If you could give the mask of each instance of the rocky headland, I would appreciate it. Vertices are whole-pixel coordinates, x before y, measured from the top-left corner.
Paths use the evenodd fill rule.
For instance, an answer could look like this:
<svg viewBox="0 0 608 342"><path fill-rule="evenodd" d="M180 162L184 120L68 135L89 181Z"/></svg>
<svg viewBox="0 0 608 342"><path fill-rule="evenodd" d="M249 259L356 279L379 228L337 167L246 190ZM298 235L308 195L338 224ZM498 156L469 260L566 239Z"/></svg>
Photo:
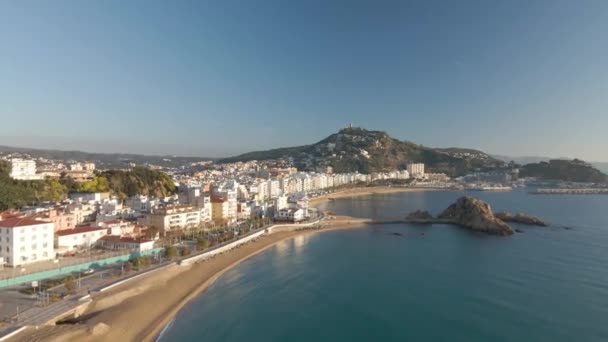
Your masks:
<svg viewBox="0 0 608 342"><path fill-rule="evenodd" d="M514 234L515 230L507 224L503 218L507 221L533 225L546 225L546 223L535 217L524 214L519 214L515 215L504 213L494 214L489 204L481 200L468 196L463 196L447 208L435 218L427 211L418 210L409 214L406 218L406 222L417 223L431 223L454 224L475 231L489 234L506 236Z"/></svg>

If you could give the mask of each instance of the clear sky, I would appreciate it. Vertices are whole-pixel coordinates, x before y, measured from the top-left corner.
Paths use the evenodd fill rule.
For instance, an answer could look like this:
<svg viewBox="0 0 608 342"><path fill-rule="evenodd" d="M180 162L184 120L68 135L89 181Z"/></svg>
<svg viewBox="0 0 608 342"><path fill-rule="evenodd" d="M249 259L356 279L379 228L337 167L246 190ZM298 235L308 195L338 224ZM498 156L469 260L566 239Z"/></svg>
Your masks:
<svg viewBox="0 0 608 342"><path fill-rule="evenodd" d="M4 1L0 1L0 144L107 152L223 156L254 150L316 142L351 122L360 127L384 130L395 137L430 146L455 146L477 148L496 154L578 157L588 160L608 161L608 1L535 0L425 1L236 0L200 1Z"/></svg>

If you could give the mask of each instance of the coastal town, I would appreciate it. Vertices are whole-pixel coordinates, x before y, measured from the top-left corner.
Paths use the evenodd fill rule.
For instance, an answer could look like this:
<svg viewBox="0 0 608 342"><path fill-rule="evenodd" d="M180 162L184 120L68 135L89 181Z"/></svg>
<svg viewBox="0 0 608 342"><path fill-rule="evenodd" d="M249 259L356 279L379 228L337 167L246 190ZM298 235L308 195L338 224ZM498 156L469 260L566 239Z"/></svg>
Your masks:
<svg viewBox="0 0 608 342"><path fill-rule="evenodd" d="M313 171L300 171L288 157L274 160L221 163L210 161L198 161L176 166L165 166L150 164L139 165L131 161L124 161L120 172L130 172L139 168L167 176L174 190L163 196L152 196L150 191L131 191L130 195L99 185L108 182L106 172L116 172L98 168L94 160L55 160L34 157L21 153L4 153L0 158L8 167L8 176L15 182L32 182L53 181L72 186L63 198L53 201L40 201L0 212L0 297L7 299L0 311L7 329L25 324L27 312L42 312L53 303L61 303L77 295L89 294L94 290L173 260L209 253L228 244L243 242L274 225L318 225L324 214L312 203L318 198L332 199L359 189L380 187L399 190L420 189L508 191L525 186L527 180L518 178L518 169L482 170L453 178L444 173L427 171L423 163L409 163L404 169L366 174L356 172L336 174L330 166L319 167Z"/></svg>

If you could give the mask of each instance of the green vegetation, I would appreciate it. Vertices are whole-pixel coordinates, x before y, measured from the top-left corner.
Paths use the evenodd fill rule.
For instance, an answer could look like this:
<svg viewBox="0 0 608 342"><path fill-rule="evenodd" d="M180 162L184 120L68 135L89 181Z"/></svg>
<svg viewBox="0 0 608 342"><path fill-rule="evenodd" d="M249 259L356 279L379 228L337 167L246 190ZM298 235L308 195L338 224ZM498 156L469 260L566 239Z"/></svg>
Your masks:
<svg viewBox="0 0 608 342"><path fill-rule="evenodd" d="M10 163L0 160L0 210L14 209L49 201L59 201L67 197L68 192L110 192L121 199L140 194L158 197L166 197L176 192L176 187L171 178L165 173L142 167L136 167L129 171L110 170L96 173L92 180L84 182L76 182L72 179L65 176L58 180L50 179L26 181L10 179Z"/></svg>
<svg viewBox="0 0 608 342"><path fill-rule="evenodd" d="M57 201L65 198L67 188L59 180L38 180L28 181L14 180L10 178L10 164L4 161L0 161L0 210L5 210L13 208L17 208L46 201Z"/></svg>
<svg viewBox="0 0 608 342"><path fill-rule="evenodd" d="M165 256L170 259L173 259L179 256L179 252L177 248L174 246L170 246L165 249Z"/></svg>
<svg viewBox="0 0 608 342"><path fill-rule="evenodd" d="M65 179L66 184L70 184L70 192L105 192L109 191L120 199L124 199L139 194L158 197L166 197L176 192L176 187L171 178L166 174L162 172L153 170L143 167L135 167L130 171L114 170L110 170L97 173L91 181L78 183Z"/></svg>
<svg viewBox="0 0 608 342"><path fill-rule="evenodd" d="M551 160L548 162L532 163L524 165L520 170L520 176L525 177L535 177L544 180L554 180L576 182L599 183L608 183L608 176L600 171L596 169L589 164L577 159L572 160Z"/></svg>
<svg viewBox="0 0 608 342"><path fill-rule="evenodd" d="M210 243L208 239L202 238L198 238L197 241L197 249L199 250L203 250L209 247L210 245Z"/></svg>
<svg viewBox="0 0 608 342"><path fill-rule="evenodd" d="M70 276L65 279L64 285L68 293L71 294L75 293L76 289L76 284L75 280L73 276Z"/></svg>

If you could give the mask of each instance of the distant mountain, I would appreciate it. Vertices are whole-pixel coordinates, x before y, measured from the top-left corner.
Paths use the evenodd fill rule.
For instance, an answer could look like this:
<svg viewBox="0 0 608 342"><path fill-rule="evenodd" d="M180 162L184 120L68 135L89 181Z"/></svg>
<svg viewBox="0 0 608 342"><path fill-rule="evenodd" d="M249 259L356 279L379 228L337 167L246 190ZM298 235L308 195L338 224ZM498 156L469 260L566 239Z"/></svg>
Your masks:
<svg viewBox="0 0 608 342"><path fill-rule="evenodd" d="M518 156L520 157L512 156L496 155L492 154L491 156L495 158L503 161L507 163L513 161L518 164L522 165L526 164L533 163L545 162L555 158L546 157L538 156Z"/></svg>
<svg viewBox="0 0 608 342"><path fill-rule="evenodd" d="M290 158L299 169L312 170L319 167L330 166L337 172L352 172L357 171L363 173L393 170L399 168L405 168L408 163L420 162L425 164L428 172L444 172L452 176L459 176L474 170L501 167L505 164L483 152L471 149L453 148L432 148L405 141L396 140L383 131L371 131L361 128L345 128L312 145L307 145L252 152L221 160L217 162L228 162Z"/></svg>
<svg viewBox="0 0 608 342"><path fill-rule="evenodd" d="M178 167L185 164L195 162L213 160L212 158L187 157L171 156L155 156L134 154L116 153L93 153L78 151L68 151L39 149L4 146L0 146L0 154L16 153L29 155L35 158L42 158L56 160L93 161L101 168L122 168L132 163L139 165L156 165L166 167Z"/></svg>
<svg viewBox="0 0 608 342"><path fill-rule="evenodd" d="M537 156L525 156L519 157L499 155L490 155L495 158L503 161L507 163L513 161L518 164L522 165L532 163L547 162L550 160L571 160L574 158L556 158ZM596 168L604 173L608 173L608 162L598 162L590 161L589 164Z"/></svg>
<svg viewBox="0 0 608 342"><path fill-rule="evenodd" d="M531 163L523 166L520 170L520 176L525 177L534 177L545 180L555 180L575 182L598 183L608 183L608 176L591 165L578 159L570 160L555 159L548 162Z"/></svg>

